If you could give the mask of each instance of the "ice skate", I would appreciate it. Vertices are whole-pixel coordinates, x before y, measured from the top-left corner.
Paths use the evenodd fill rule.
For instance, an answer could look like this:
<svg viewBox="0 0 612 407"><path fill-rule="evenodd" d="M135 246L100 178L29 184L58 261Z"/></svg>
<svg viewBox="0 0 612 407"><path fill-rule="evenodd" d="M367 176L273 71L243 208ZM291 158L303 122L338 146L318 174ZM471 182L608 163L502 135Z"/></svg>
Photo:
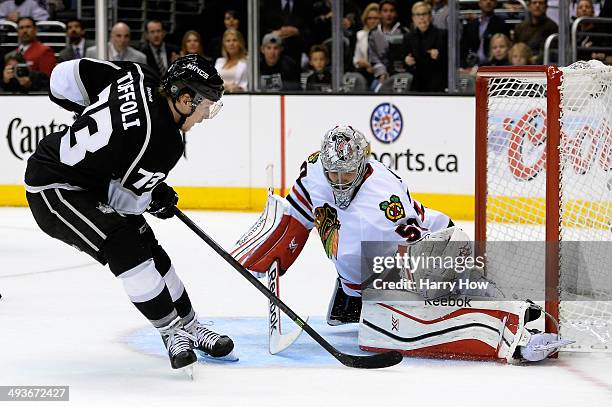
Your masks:
<svg viewBox="0 0 612 407"><path fill-rule="evenodd" d="M221 335L209 329L196 319L195 319L184 327L193 339L193 348L201 353L205 357L210 357L216 360L237 361L238 359L233 350L234 346L232 339L225 335Z"/></svg>
<svg viewBox="0 0 612 407"><path fill-rule="evenodd" d="M180 324L175 324L162 333L162 338L167 349L171 365L173 369L183 369L190 379L193 379L193 368L192 364L197 361L197 357L193 349L193 345L194 337L187 332Z"/></svg>
<svg viewBox="0 0 612 407"><path fill-rule="evenodd" d="M336 279L336 283L333 295L328 308L327 321L328 325L335 326L359 322L362 305L362 301L361 297L355 297L347 295L343 290L339 279Z"/></svg>
<svg viewBox="0 0 612 407"><path fill-rule="evenodd" d="M520 354L523 361L534 362L544 360L550 355L558 351L564 346L574 343L575 341L560 338L557 334L551 333L544 333L536 332L531 335L528 343L524 346L520 346Z"/></svg>

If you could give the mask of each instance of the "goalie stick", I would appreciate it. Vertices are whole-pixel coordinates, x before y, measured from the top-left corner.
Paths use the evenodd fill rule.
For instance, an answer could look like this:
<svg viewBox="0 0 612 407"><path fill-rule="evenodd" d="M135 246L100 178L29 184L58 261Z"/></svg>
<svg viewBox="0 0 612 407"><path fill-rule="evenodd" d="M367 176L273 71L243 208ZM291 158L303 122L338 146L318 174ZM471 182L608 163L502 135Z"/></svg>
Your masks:
<svg viewBox="0 0 612 407"><path fill-rule="evenodd" d="M341 352L328 342L315 330L309 325L271 291L201 229L181 211L175 207L175 214L180 220L203 240L228 263L272 302L276 304L279 308L321 346L341 363L348 367L372 369L375 368L382 368L396 365L402 361L402 354L396 351L392 351L371 355L352 355Z"/></svg>
<svg viewBox="0 0 612 407"><path fill-rule="evenodd" d="M279 307L270 299L268 308L269 336L269 352L274 355L283 351L296 341L301 334L303 329L300 327L292 332L287 334L282 334L281 321L281 313ZM275 294L277 298L280 298L280 278L279 261L275 260L271 265L267 272L268 285L268 289ZM304 319L307 323L308 318Z"/></svg>
<svg viewBox="0 0 612 407"><path fill-rule="evenodd" d="M269 352L273 355L280 353L296 341L301 334L303 328L299 327L294 331L288 334L283 334L281 324L281 311L271 299L268 306L268 332ZM270 266L267 271L267 283L268 289L274 293L280 299L280 262L277 258ZM268 196L274 194L273 171L273 164L266 165L266 172L268 188Z"/></svg>

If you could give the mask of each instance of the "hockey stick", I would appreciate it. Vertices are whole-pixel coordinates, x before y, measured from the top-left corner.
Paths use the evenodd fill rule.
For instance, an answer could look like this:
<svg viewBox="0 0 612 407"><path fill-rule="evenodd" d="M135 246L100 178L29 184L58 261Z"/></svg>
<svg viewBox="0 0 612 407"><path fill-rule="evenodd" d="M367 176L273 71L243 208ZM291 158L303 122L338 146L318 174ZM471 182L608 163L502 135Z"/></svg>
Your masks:
<svg viewBox="0 0 612 407"><path fill-rule="evenodd" d="M338 350L328 342L290 308L278 298L263 284L201 229L179 209L175 207L175 213L178 218L204 241L227 262L272 302L273 302L290 318L320 345L340 362L346 366L350 367L371 369L376 368L382 368L396 365L402 361L402 354L396 351L393 351L372 355L363 356L346 354Z"/></svg>
<svg viewBox="0 0 612 407"><path fill-rule="evenodd" d="M301 334L303 329L299 327L291 333L285 334L282 333L281 318L281 311L273 301L269 301L268 310L268 334L269 352L274 355L283 351L296 341ZM267 286L270 291L274 293L276 297L280 299L280 261L277 259L272 263L267 271ZM268 196L274 194L273 164L271 163L266 166L266 174L268 189ZM266 204L266 209L269 207ZM309 320L306 317L306 322Z"/></svg>
<svg viewBox="0 0 612 407"><path fill-rule="evenodd" d="M283 351L296 341L301 334L303 329L299 327L291 333L285 334L282 333L281 322L281 315L279 307L275 303L274 301L270 300L268 309L269 323L269 352L274 355ZM279 261L275 260L271 265L267 272L268 284L268 288L276 297L280 299L280 278ZM309 320L306 317L306 322Z"/></svg>

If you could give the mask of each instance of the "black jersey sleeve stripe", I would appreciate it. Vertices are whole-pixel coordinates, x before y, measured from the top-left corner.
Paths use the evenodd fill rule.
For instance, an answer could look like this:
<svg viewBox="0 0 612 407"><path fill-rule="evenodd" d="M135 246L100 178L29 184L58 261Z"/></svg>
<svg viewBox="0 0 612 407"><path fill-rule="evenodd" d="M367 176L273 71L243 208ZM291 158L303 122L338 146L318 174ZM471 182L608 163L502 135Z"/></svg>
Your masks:
<svg viewBox="0 0 612 407"><path fill-rule="evenodd" d="M308 202L312 205L312 201L310 195L308 191L303 184L302 179L303 178L307 175L307 165L306 161L304 161L300 169L300 176L296 179L296 184L298 184L302 191L304 196Z"/></svg>
<svg viewBox="0 0 612 407"><path fill-rule="evenodd" d="M399 176L393 171L388 167L385 164L385 168L396 178L401 181L402 180L400 176Z"/></svg>
<svg viewBox="0 0 612 407"><path fill-rule="evenodd" d="M314 218L309 214L297 203L295 201L289 194L286 199L302 216L310 222L314 222Z"/></svg>

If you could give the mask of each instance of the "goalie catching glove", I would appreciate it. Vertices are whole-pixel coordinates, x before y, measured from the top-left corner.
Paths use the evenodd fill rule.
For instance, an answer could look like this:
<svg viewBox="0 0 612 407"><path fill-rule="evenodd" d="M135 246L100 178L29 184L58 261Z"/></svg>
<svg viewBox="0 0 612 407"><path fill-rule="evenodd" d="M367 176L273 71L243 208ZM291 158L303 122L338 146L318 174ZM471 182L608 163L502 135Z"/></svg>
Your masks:
<svg viewBox="0 0 612 407"><path fill-rule="evenodd" d="M279 260L280 275L283 275L296 259L302 250L309 234L309 230L298 220L290 215L289 203L282 197L270 194L268 198L264 211L255 223L237 242L231 251L231 255L258 278L264 277L266 272L272 263L277 259Z"/></svg>

